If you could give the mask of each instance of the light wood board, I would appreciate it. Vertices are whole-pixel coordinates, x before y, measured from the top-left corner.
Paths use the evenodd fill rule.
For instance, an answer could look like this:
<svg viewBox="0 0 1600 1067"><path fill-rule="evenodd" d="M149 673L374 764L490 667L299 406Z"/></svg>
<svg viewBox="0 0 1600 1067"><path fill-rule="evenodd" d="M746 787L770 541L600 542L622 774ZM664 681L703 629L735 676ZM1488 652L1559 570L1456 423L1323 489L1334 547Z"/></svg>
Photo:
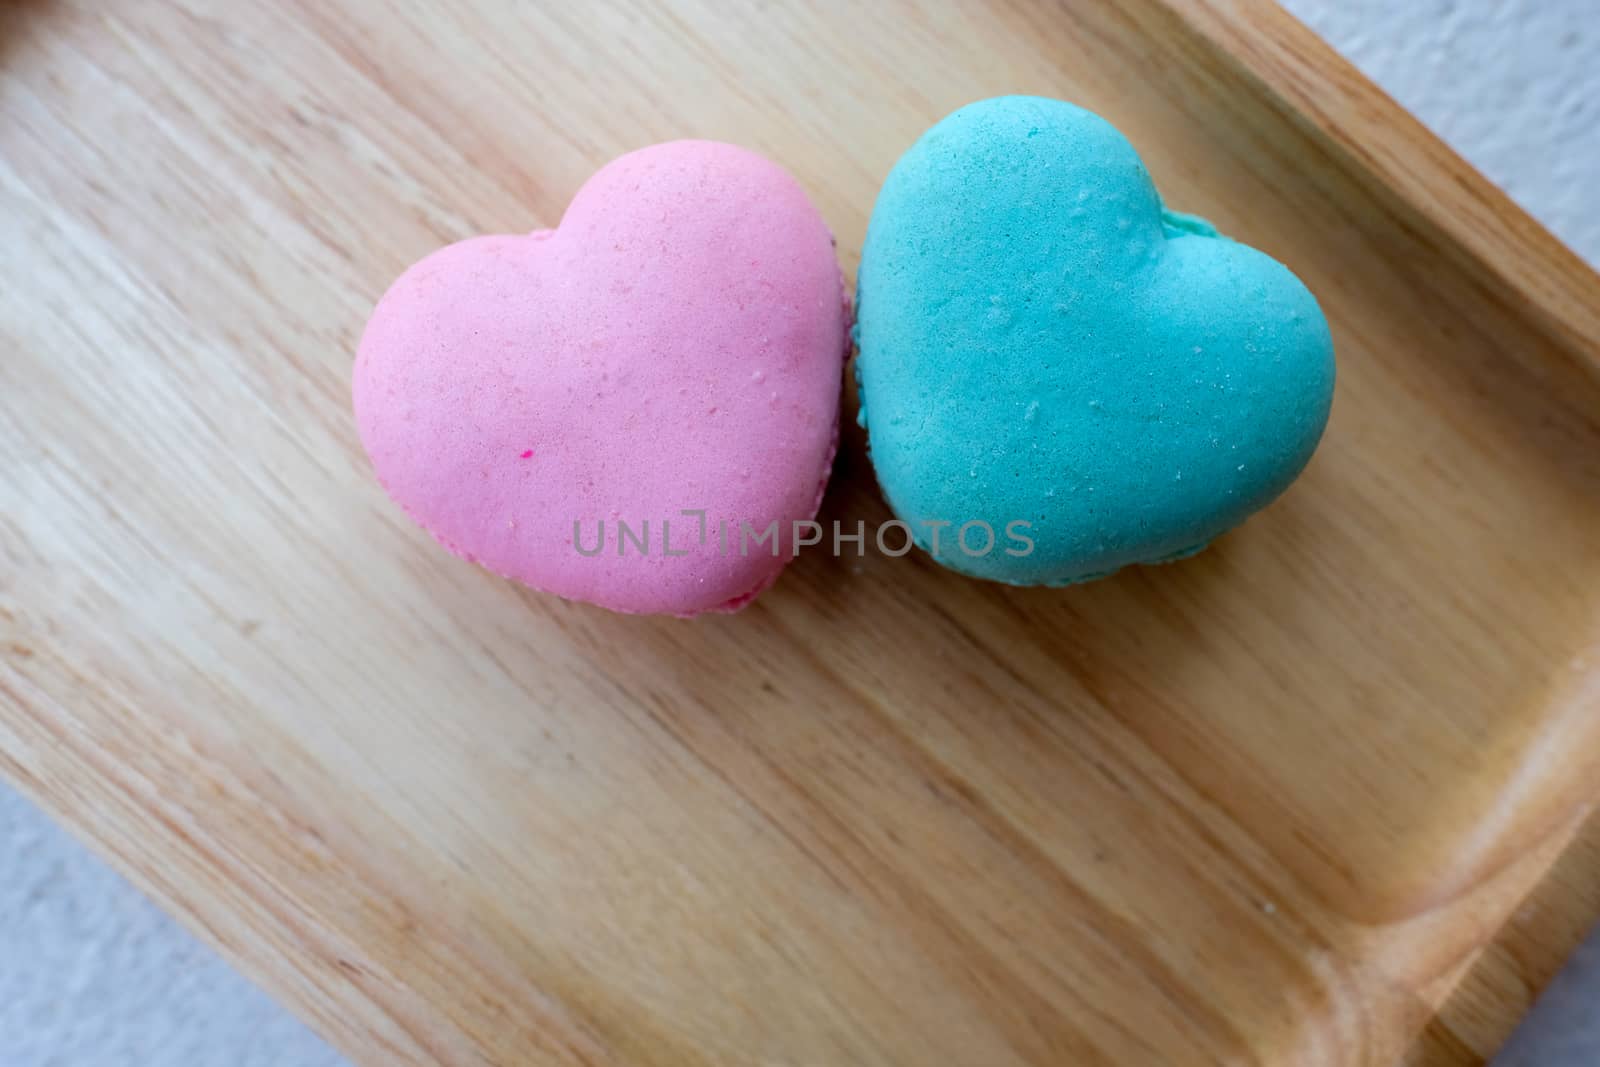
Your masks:
<svg viewBox="0 0 1600 1067"><path fill-rule="evenodd" d="M33 0L0 9L0 770L362 1064L1372 1065L1480 1063L1598 908L1595 831L1576 837L1600 787L1600 280L1305 31L1268 3L579 4ZM746 143L794 170L834 228L851 275L878 182L922 129L964 102L1011 91L1067 97L1100 111L1132 136L1169 201L1282 258L1318 293L1333 322L1341 371L1332 425L1305 478L1276 505L1197 559L1064 591L1022 591L968 581L919 559L805 557L745 614L690 623L615 616L517 589L442 553L388 503L370 476L348 413L349 366L366 312L402 267L445 241L552 225L587 174L621 151L684 135ZM884 518L858 434L847 433L824 518Z"/></svg>

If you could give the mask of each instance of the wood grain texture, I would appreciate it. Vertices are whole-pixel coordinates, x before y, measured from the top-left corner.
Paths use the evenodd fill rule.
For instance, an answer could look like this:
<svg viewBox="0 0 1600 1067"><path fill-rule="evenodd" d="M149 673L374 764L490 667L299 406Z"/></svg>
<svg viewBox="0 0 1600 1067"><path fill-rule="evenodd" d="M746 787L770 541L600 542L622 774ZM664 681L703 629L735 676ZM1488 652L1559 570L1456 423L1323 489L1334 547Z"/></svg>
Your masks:
<svg viewBox="0 0 1600 1067"><path fill-rule="evenodd" d="M1600 854L1583 822L1600 781L1600 281L1276 8L1254 3L831 5L388 3L33 0L0 10L0 769L362 1064L1143 1064L1378 1065L1479 1063L1595 910ZM1063 591L1019 591L964 580L918 559L806 557L742 616L691 622L622 618L522 591L440 553L374 485L347 412L350 362L366 312L402 267L447 240L552 225L584 177L613 155L655 140L700 135L752 145L791 168L818 201L852 273L877 183L922 129L960 104L1006 91L1071 97L1129 132L1170 201L1289 262L1319 295L1334 325L1341 376L1328 438L1301 484L1198 559ZM824 518L884 518L858 436L847 434Z"/></svg>

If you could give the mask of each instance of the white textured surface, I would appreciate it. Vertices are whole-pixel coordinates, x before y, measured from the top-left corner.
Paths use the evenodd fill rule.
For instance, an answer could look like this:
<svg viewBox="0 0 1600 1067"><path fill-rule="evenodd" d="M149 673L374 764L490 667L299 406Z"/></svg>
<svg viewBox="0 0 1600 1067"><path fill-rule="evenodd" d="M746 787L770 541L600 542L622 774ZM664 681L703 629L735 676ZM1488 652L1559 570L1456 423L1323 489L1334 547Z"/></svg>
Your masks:
<svg viewBox="0 0 1600 1067"><path fill-rule="evenodd" d="M1592 934L1588 942L1577 951L1564 969L1539 998L1528 1018L1496 1056L1492 1067L1593 1067L1600 1062L1600 1022L1596 1018L1596 1007L1600 1000L1600 935Z"/></svg>
<svg viewBox="0 0 1600 1067"><path fill-rule="evenodd" d="M328 1067L345 1062L15 794L0 785L0 1067ZM1585 210L1600 174L1600 65L1592 54L1600 45L1596 0L1285 0L1286 4L1586 258L1600 265L1600 212Z"/></svg>
<svg viewBox="0 0 1600 1067"><path fill-rule="evenodd" d="M345 1061L107 868L14 792L0 786L0 1044L0 1067L333 1067Z"/></svg>
<svg viewBox="0 0 1600 1067"><path fill-rule="evenodd" d="M1283 0L1285 6L1336 46L1351 61L1594 266L1600 266L1600 212L1593 208L1600 172L1600 6L1598 0Z"/></svg>

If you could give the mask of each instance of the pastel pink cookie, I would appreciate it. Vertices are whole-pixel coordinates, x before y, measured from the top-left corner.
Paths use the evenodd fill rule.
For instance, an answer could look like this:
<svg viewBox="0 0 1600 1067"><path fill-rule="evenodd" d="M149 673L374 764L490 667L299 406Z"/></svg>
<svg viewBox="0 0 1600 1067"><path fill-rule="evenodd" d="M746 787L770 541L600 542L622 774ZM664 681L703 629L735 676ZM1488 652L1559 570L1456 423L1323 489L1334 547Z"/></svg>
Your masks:
<svg viewBox="0 0 1600 1067"><path fill-rule="evenodd" d="M829 231L795 180L776 165L740 147L682 140L624 155L594 175L577 194L557 229L524 236L483 236L448 246L409 268L382 298L366 328L354 368L354 406L361 439L388 494L450 551L537 589L624 612L685 614L737 609L770 584L790 558L793 523L814 517L834 457L847 326L842 283ZM777 523L778 543L756 539Z"/></svg>

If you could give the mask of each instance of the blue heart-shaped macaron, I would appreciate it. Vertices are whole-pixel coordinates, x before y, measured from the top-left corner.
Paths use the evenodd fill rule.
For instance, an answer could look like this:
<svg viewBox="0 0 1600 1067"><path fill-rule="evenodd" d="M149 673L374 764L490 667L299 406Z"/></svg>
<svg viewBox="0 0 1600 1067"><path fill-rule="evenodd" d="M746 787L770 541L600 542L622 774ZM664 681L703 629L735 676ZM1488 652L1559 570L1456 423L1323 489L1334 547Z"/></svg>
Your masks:
<svg viewBox="0 0 1600 1067"><path fill-rule="evenodd" d="M1061 585L1102 576L1128 564L1166 561L1191 554L1278 496L1307 464L1327 421L1335 378L1330 332L1314 297L1288 269L1264 254L1219 235L1206 221L1166 211L1136 151L1115 128L1089 111L1056 100L1007 96L966 106L930 129L897 163L880 193L868 229L859 272L857 378L872 462L888 503L919 544L956 571L1011 583Z"/></svg>

